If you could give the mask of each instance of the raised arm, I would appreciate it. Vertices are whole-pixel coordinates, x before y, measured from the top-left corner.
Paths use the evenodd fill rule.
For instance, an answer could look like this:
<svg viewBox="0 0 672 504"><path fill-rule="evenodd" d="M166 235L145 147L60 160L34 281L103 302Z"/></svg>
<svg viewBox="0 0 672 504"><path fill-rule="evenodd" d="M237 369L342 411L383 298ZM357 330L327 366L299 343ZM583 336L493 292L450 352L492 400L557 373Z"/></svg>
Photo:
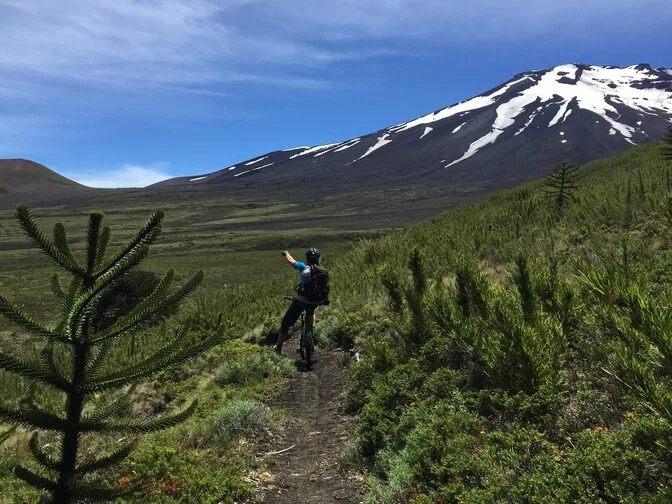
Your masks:
<svg viewBox="0 0 672 504"><path fill-rule="evenodd" d="M285 251L282 251L282 254L291 265L294 266L296 263L297 262L291 255L287 250L283 250Z"/></svg>

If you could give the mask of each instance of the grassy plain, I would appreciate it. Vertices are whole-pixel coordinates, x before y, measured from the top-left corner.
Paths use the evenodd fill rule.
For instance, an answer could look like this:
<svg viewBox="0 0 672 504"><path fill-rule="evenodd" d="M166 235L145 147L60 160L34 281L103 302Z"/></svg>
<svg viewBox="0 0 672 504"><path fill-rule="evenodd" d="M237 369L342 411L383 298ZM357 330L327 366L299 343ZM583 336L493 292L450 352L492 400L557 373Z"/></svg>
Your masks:
<svg viewBox="0 0 672 504"><path fill-rule="evenodd" d="M299 255L307 247L319 247L327 264L343 254L357 239L374 237L432 216L463 201L466 195L447 189L410 188L381 192L326 196L315 199L297 199L290 194L229 193L216 190L131 190L78 192L60 197L46 195L0 198L0 291L27 309L35 308L37 316L47 320L55 314L48 289L48 279L56 270L25 236L14 218L14 204L25 201L33 210L45 233L49 233L56 222L65 224L71 248L83 250L88 210L101 209L106 213L105 222L112 230L111 248L121 246L154 209L161 208L167 213L162 234L143 267L158 272L173 268L180 277L186 278L198 270L205 271L205 281L197 294L211 297L224 286L248 284L258 279L287 278L287 290L292 288L289 272L280 259L279 250L288 249Z"/></svg>

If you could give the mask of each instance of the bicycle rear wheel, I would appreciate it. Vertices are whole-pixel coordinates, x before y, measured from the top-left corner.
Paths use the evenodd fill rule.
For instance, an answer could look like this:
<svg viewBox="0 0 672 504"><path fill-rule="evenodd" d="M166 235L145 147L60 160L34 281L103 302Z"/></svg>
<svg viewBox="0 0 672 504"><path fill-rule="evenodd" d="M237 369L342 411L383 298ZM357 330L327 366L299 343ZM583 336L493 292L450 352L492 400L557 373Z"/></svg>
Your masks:
<svg viewBox="0 0 672 504"><path fill-rule="evenodd" d="M312 362L313 347L312 343L312 339L310 334L306 334L304 340L304 349L306 361L306 368L309 372L311 370Z"/></svg>
<svg viewBox="0 0 672 504"><path fill-rule="evenodd" d="M301 329L299 347L299 353L302 360L305 360L306 357L305 352L306 331L305 324L304 315L304 311L301 314Z"/></svg>

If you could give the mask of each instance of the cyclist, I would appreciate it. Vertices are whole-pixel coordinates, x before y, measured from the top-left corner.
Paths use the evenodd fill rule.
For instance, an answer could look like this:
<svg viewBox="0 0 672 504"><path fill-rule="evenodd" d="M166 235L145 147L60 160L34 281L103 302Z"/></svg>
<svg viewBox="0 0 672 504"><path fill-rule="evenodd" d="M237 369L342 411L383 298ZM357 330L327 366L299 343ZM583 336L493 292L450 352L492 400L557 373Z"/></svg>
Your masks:
<svg viewBox="0 0 672 504"><path fill-rule="evenodd" d="M290 306L282 319L278 340L274 348L277 353L281 353L283 344L289 337L289 330L296 322L304 311L306 312L306 331L308 331L314 326L315 320L315 310L321 303L320 301L310 300L308 291L312 283L311 272L311 266L320 266L320 251L315 248L311 248L306 251L306 263L294 259L288 251L284 250L282 254L293 267L300 272L300 280L297 292Z"/></svg>

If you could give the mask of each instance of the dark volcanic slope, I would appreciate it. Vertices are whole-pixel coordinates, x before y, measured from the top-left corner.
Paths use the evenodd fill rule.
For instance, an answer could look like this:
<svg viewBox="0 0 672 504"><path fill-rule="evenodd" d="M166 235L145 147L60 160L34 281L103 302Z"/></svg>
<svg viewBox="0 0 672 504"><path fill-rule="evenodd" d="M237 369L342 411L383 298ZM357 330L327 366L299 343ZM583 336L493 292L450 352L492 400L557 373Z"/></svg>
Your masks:
<svg viewBox="0 0 672 504"><path fill-rule="evenodd" d="M5 159L0 161L0 193L14 193L25 194L29 193L42 194L52 191L71 191L74 189L81 189L85 187L62 176L42 165L34 162L22 159Z"/></svg>
<svg viewBox="0 0 672 504"><path fill-rule="evenodd" d="M574 64L520 74L508 82L484 94L406 123L393 126L375 133L336 144L297 148L269 153L210 174L170 179L156 185L165 186L211 187L216 184L263 186L270 188L305 181L316 191L334 193L353 190L370 190L419 184L494 187L512 185L540 176L552 165L564 159L580 163L610 155L661 136L672 119L672 70L640 65L625 68L578 65Z"/></svg>

